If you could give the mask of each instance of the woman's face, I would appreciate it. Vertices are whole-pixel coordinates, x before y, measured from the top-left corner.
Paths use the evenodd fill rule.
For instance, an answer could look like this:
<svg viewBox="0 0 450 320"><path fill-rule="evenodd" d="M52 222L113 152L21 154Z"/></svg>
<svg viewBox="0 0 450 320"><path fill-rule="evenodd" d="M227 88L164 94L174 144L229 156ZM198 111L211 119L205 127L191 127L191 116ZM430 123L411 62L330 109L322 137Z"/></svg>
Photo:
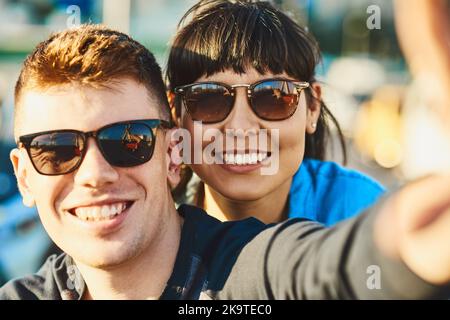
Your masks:
<svg viewBox="0 0 450 320"><path fill-rule="evenodd" d="M201 133L203 138L206 130L215 129L222 133L223 141L223 151L217 159L223 159L223 163L206 164L204 160L199 164L192 164L191 168L206 184L226 198L236 201L251 201L260 199L271 193L284 184L289 183L302 162L305 146L305 132L313 133L320 111L320 105L314 104L307 107L305 92L302 91L295 113L289 119L278 121L266 121L255 115L249 104L246 87L237 87L233 109L226 119L218 123L208 124L202 124L202 130L194 129L194 122L183 105L179 124L190 132L193 149L195 141L200 141L201 137L195 136ZM230 70L199 78L196 82L214 81L230 85L243 84L252 84L261 80L273 78L283 78L298 81L284 73L278 74L267 73L262 75L252 68L248 68L246 73L238 74ZM265 145L259 138L257 144L252 136L261 134L267 129L267 142ZM203 139L202 146L203 150L213 143L209 139ZM320 96L320 87L314 85L315 94ZM267 159L262 159L266 153L270 155ZM234 140L234 145L229 143ZM234 157L229 156L234 153Z"/></svg>

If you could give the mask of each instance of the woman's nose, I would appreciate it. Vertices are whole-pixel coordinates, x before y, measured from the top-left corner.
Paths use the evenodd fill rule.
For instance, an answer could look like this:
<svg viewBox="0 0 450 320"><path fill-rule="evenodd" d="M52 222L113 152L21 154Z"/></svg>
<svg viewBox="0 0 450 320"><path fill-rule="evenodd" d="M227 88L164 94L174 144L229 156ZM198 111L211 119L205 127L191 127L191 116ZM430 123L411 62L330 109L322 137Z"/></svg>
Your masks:
<svg viewBox="0 0 450 320"><path fill-rule="evenodd" d="M235 90L234 99L234 103L232 111L228 117L225 121L224 125L225 129L240 130L245 132L248 131L254 131L259 129L259 118L256 116L251 108L249 99L247 95L247 87L236 87Z"/></svg>

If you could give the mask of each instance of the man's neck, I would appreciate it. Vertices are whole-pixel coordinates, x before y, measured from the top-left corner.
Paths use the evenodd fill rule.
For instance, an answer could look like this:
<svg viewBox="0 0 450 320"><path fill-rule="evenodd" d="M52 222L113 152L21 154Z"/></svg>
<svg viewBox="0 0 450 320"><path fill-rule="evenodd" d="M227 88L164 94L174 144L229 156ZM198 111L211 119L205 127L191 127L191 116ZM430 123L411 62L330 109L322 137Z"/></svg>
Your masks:
<svg viewBox="0 0 450 320"><path fill-rule="evenodd" d="M116 266L106 269L100 269L88 266L77 262L77 266L81 273L86 284L86 289L82 299L137 299L141 300L146 299L158 299L164 291L167 282L172 274L180 242L183 219L176 211L173 206L170 210L174 211L167 214L169 218L163 229L158 236L142 253L118 266Z"/></svg>
<svg viewBox="0 0 450 320"><path fill-rule="evenodd" d="M226 198L207 185L204 185L205 193L203 207L210 215L222 221L235 220L239 220L254 216L265 223L275 223L287 219L287 215L286 211L290 187L293 179L289 179L272 192L259 199L253 200L237 201Z"/></svg>

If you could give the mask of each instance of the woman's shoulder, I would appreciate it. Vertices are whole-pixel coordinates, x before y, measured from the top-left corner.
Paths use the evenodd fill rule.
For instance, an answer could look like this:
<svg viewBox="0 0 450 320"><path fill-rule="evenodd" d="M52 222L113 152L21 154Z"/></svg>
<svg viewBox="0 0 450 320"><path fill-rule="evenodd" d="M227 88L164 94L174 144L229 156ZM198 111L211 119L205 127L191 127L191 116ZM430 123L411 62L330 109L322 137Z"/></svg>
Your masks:
<svg viewBox="0 0 450 320"><path fill-rule="evenodd" d="M355 215L374 203L385 191L384 187L374 179L358 171L346 168L334 162L311 159L305 159L299 169L294 176L291 187L289 200L290 210L290 217L305 217L329 225L333 224L341 220Z"/></svg>
<svg viewBox="0 0 450 320"><path fill-rule="evenodd" d="M363 191L369 191L366 189L373 189L374 193L376 191L383 192L385 191L384 187L377 181L373 178L356 170L346 168L335 162L312 159L306 158L293 178L293 184L298 184L309 180L313 186L318 187L325 185L329 186L332 185L339 185L339 187L345 187L363 189Z"/></svg>

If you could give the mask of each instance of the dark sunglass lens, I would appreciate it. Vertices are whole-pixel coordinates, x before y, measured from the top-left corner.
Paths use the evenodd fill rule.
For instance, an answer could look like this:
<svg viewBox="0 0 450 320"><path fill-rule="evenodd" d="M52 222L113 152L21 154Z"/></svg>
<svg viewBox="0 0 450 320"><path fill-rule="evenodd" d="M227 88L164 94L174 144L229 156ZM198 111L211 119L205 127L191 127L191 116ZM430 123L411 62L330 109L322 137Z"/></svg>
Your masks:
<svg viewBox="0 0 450 320"><path fill-rule="evenodd" d="M126 124L118 124L101 130L98 136L98 140L102 151L106 159L111 165L121 167L129 167L142 164L150 160L153 152L154 136L151 128L145 124L141 123L128 123Z"/></svg>
<svg viewBox="0 0 450 320"><path fill-rule="evenodd" d="M82 152L84 148L84 143L82 139L78 134L71 132L61 132L59 133L44 134L34 138L31 142L29 150L30 156L36 168L40 173L50 175L64 174L70 171L80 163L82 156Z"/></svg>
<svg viewBox="0 0 450 320"><path fill-rule="evenodd" d="M184 97L187 110L194 121L201 121L205 123L211 123L223 121L227 117L231 110L233 105L233 97L230 91L226 88L218 84L208 83L190 86L186 92Z"/></svg>
<svg viewBox="0 0 450 320"><path fill-rule="evenodd" d="M293 115L297 107L299 100L299 95L296 88L292 82L279 80L275 81L265 81L255 86L253 92L251 100L252 107L256 114L263 119L270 120L281 120L286 119Z"/></svg>

